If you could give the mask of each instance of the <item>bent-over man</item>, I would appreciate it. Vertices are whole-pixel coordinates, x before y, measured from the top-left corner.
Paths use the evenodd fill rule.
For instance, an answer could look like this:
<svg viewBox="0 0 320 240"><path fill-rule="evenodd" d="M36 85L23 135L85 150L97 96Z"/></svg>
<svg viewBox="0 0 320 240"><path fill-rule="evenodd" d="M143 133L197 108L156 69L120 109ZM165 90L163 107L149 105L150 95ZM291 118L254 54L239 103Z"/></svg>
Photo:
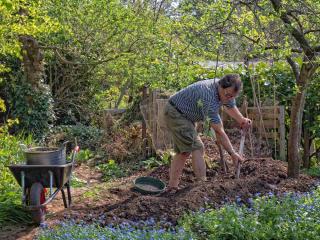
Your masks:
<svg viewBox="0 0 320 240"><path fill-rule="evenodd" d="M225 133L221 119L219 115L219 110L222 105L225 106L225 112L238 122L241 128L249 128L251 125L251 120L242 115L236 106L235 99L241 90L242 84L239 74L229 74L220 79L211 79L197 82L181 90L169 98L168 104L166 106L164 112L164 118L168 128L173 137L175 155L172 160L170 169L168 191L173 192L177 191L181 175L187 158L192 154L192 163L194 174L198 180L206 181L206 166L204 160L204 146L195 128L195 123L209 119L211 128L215 131L217 140L230 155L235 166L239 161L242 162L243 158L235 151L226 133Z"/></svg>

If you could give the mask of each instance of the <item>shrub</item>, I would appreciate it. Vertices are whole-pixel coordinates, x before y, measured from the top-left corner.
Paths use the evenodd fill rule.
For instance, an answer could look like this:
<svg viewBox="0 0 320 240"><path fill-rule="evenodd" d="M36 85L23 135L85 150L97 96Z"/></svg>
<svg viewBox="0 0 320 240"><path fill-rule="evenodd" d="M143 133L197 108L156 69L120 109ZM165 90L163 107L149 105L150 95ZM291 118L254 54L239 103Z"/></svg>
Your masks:
<svg viewBox="0 0 320 240"><path fill-rule="evenodd" d="M14 127L14 131L25 132L33 135L35 139L40 140L47 134L52 127L55 120L55 115L53 109L53 101L51 93L49 87L41 83L38 90L33 89L30 84L19 80L19 82L15 82L10 88L10 103L11 107L12 117L19 119L19 124Z"/></svg>
<svg viewBox="0 0 320 240"><path fill-rule="evenodd" d="M78 163L82 163L86 162L94 156L93 152L88 149L83 149L79 151L76 156L76 160Z"/></svg>
<svg viewBox="0 0 320 240"><path fill-rule="evenodd" d="M86 149L95 150L99 145L102 135L102 130L92 126L87 126L82 124L78 124L76 125L61 125L54 128L46 137L48 143L53 144L57 144L67 140L73 143L76 137L77 141L77 142L80 147L80 149Z"/></svg>
<svg viewBox="0 0 320 240"><path fill-rule="evenodd" d="M108 181L115 178L124 177L126 174L126 172L122 169L120 167L114 160L109 160L108 163L98 165L98 169L102 172L104 181Z"/></svg>

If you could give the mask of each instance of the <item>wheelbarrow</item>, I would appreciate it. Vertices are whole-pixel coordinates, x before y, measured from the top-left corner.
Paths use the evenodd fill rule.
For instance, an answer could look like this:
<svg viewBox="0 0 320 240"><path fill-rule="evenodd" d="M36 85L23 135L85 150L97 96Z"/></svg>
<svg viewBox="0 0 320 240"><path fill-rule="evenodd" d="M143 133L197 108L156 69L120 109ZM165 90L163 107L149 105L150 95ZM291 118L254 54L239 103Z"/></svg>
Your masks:
<svg viewBox="0 0 320 240"><path fill-rule="evenodd" d="M35 223L39 224L44 222L45 218L46 205L54 199L59 192L61 192L64 205L67 209L72 203L70 187L71 176L76 155L79 150L77 145L72 152L72 160L68 163L60 165L29 165L25 164L17 165L10 165L8 166L22 190L22 203L27 209L31 211L32 218ZM49 188L49 194L46 194L46 189ZM67 189L67 199L65 193L64 189ZM53 191L54 187L56 191Z"/></svg>

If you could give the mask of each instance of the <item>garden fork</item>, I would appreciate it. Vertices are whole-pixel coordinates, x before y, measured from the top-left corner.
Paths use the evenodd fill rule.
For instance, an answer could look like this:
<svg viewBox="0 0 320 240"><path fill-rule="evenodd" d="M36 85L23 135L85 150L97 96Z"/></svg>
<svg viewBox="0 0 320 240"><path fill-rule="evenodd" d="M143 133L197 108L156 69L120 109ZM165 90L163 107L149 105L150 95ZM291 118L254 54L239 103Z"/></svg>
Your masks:
<svg viewBox="0 0 320 240"><path fill-rule="evenodd" d="M245 139L245 132L242 128L241 130L241 137L239 149L239 153L242 157L243 156L243 152ZM239 179L240 175L241 164L239 160L236 167L236 171L235 175L236 179Z"/></svg>

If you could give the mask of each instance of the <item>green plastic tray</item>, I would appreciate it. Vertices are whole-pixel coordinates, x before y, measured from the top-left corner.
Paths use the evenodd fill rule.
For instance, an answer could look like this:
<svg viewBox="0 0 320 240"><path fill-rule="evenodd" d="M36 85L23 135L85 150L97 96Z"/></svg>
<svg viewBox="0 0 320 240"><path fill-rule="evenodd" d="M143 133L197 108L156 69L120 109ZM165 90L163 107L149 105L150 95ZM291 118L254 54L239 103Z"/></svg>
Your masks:
<svg viewBox="0 0 320 240"><path fill-rule="evenodd" d="M134 180L134 186L135 190L143 194L157 194L163 192L166 186L165 183L158 179L150 177L140 177Z"/></svg>

